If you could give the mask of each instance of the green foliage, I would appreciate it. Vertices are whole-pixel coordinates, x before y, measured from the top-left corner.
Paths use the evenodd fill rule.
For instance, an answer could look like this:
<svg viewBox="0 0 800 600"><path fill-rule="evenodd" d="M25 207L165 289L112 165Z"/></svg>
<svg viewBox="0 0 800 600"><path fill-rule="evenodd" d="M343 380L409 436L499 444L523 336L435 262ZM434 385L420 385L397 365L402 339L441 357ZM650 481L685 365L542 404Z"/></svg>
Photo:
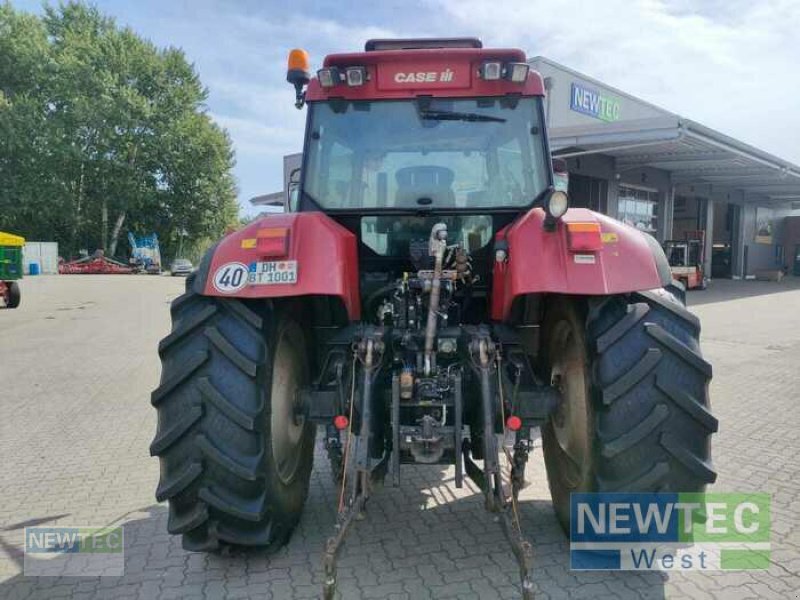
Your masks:
<svg viewBox="0 0 800 600"><path fill-rule="evenodd" d="M174 256L181 248L194 248L201 240L216 239L239 218L231 169L235 160L228 135L205 114L206 91L181 50L175 48L159 49L90 6L72 2L47 8L42 19L13 9L9 3L0 4L0 228L34 239L58 240L62 254L71 255L82 249L105 248L122 255L127 244L116 245L129 229L139 234L157 232L164 257Z"/></svg>

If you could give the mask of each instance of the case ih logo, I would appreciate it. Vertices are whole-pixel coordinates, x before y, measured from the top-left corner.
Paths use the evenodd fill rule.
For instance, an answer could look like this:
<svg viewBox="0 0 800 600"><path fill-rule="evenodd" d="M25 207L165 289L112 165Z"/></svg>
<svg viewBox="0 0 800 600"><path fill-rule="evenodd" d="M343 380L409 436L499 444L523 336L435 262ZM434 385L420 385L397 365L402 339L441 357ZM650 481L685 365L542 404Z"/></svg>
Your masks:
<svg viewBox="0 0 800 600"><path fill-rule="evenodd" d="M468 89L471 85L471 72L470 63L429 61L419 64L407 62L378 65L377 72L377 87L381 90L402 90L405 94L411 89Z"/></svg>
<svg viewBox="0 0 800 600"><path fill-rule="evenodd" d="M394 75L394 81L397 83L435 83L439 82L444 83L453 81L454 73L451 69L448 68L440 72L430 71L432 72L413 72L409 73L399 72Z"/></svg>

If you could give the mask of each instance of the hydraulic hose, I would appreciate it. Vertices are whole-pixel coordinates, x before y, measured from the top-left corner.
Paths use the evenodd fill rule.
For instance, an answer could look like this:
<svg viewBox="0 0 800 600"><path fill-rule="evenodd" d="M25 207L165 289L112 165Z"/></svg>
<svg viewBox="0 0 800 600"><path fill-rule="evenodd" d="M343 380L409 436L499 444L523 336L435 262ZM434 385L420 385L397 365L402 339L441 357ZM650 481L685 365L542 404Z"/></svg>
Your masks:
<svg viewBox="0 0 800 600"><path fill-rule="evenodd" d="M430 375L432 370L434 341L436 336L442 272L447 236L447 226L443 223L438 223L432 227L429 249L435 260L428 311L425 336L424 363L424 372L426 376Z"/></svg>

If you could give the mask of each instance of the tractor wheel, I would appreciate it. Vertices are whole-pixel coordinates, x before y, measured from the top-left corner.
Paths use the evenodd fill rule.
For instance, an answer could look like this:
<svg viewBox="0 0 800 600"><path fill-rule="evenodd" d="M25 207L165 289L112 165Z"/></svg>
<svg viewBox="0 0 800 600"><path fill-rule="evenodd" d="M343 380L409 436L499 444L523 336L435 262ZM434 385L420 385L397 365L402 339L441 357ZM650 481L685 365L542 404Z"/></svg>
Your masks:
<svg viewBox="0 0 800 600"><path fill-rule="evenodd" d="M12 309L16 308L20 305L21 301L21 290L19 285L17 281L12 281L7 284L8 288L7 307Z"/></svg>
<svg viewBox="0 0 800 600"><path fill-rule="evenodd" d="M159 351L163 369L160 386L152 393L152 403L158 410L158 430L149 451L160 458L161 478L155 495L159 502L169 500L168 532L183 535L183 548L196 551L216 551L223 545L279 547L287 542L300 517L307 495L312 464L315 427L303 416L297 404L300 388L309 378L303 329L286 313L274 310L269 303L250 303L230 298L205 297L192 292L193 274L187 279L186 292L172 303L172 332L160 342Z"/></svg>
<svg viewBox="0 0 800 600"><path fill-rule="evenodd" d="M672 285L668 289L594 299L587 304L561 298L548 305L544 329L544 350L553 383L561 389L562 401L543 429L543 449L551 495L558 518L565 531L569 531L570 492L700 492L717 478L710 461L710 437L718 428L717 419L709 412L708 389L712 368L702 357L698 342L700 321L684 307L679 289Z"/></svg>

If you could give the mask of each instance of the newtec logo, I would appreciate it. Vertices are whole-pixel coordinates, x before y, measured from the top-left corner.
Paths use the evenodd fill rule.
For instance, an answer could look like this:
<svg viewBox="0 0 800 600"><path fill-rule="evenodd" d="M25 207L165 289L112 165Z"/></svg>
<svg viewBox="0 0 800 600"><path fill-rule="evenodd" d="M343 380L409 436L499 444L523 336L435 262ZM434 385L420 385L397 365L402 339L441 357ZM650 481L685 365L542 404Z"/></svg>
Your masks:
<svg viewBox="0 0 800 600"><path fill-rule="evenodd" d="M124 574L124 536L122 527L30 527L25 529L24 575L29 576L119 576Z"/></svg>
<svg viewBox="0 0 800 600"><path fill-rule="evenodd" d="M738 570L767 569L770 563L770 498L768 494L711 493L703 494L659 493L647 494L606 493L602 494L571 494L570 566L574 570Z"/></svg>
<svg viewBox="0 0 800 600"><path fill-rule="evenodd" d="M123 553L123 531L121 527L110 528L80 527L31 527L25 529L25 553L53 553L57 554L72 553Z"/></svg>
<svg viewBox="0 0 800 600"><path fill-rule="evenodd" d="M610 122L618 121L620 119L621 105L618 99L599 93L599 91L573 82L571 85L570 108L575 111L603 121Z"/></svg>

